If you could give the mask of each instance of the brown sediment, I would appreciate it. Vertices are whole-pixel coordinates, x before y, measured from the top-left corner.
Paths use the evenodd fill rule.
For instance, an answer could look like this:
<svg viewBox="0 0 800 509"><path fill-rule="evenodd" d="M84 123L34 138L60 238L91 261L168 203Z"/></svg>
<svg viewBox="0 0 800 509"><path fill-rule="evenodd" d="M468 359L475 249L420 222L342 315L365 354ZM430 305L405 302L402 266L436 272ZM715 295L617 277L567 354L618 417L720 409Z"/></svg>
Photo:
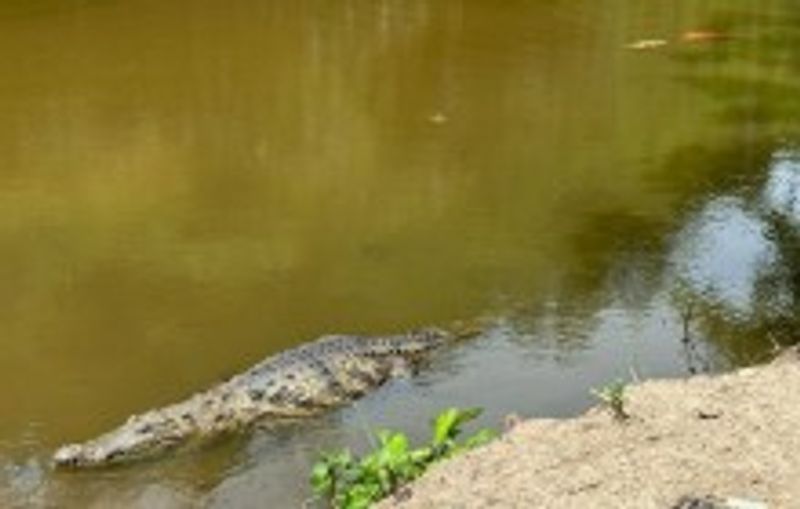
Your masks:
<svg viewBox="0 0 800 509"><path fill-rule="evenodd" d="M717 376L698 376L687 379L649 381L627 388L625 408L632 417L620 423L600 406L577 418L561 420L535 419L520 422L494 443L436 466L405 492L405 501L386 500L381 507L416 508L605 508L668 509L685 496L743 500L763 504L746 507L800 508L800 364L796 351L789 351L772 363Z"/></svg>

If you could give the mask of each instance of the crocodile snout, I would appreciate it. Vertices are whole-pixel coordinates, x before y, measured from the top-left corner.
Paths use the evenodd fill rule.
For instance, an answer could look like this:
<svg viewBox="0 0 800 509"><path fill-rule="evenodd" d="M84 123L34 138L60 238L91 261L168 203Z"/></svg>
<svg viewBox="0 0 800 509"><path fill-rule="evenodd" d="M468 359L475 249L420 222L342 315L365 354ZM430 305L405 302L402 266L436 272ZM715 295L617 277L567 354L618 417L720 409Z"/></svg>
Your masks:
<svg viewBox="0 0 800 509"><path fill-rule="evenodd" d="M79 467L86 464L86 455L84 451L84 447L79 444L69 444L58 449L53 456L53 461L57 467L63 467L67 468L72 467Z"/></svg>

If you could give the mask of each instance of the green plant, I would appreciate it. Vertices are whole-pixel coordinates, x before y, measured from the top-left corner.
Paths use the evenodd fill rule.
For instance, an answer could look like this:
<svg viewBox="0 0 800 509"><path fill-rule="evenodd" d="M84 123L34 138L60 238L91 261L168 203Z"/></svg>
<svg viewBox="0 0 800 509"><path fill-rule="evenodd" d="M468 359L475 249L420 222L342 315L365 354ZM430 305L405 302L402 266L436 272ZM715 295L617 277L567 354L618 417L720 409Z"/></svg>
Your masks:
<svg viewBox="0 0 800 509"><path fill-rule="evenodd" d="M328 502L329 506L339 509L362 509L395 492L402 486L421 475L432 463L486 443L496 436L492 430L483 429L460 442L456 440L462 432L463 425L479 416L482 410L476 408L463 410L455 408L449 408L438 415L433 423L433 432L430 442L422 447L414 449L410 448L407 436L403 433L384 430L377 433L377 443L373 450L360 458L354 456L347 450L322 455L312 469L310 481L315 495Z"/></svg>
<svg viewBox="0 0 800 509"><path fill-rule="evenodd" d="M625 395L626 383L620 379L608 384L599 390L593 389L590 391L604 403L611 411L614 418L621 421L630 417L625 408Z"/></svg>

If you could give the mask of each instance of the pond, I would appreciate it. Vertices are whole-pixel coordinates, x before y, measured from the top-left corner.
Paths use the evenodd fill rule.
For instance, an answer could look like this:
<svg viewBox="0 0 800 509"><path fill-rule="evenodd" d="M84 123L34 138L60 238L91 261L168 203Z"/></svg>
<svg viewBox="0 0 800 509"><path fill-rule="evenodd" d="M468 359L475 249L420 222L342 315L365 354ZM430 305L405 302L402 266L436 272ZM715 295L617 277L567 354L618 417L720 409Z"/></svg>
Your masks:
<svg viewBox="0 0 800 509"><path fill-rule="evenodd" d="M589 390L615 379L685 376L759 362L776 346L797 342L800 277L800 20L791 0L635 1L344 0L339 2L252 0L5 0L0 7L0 322L0 505L15 507L298 507L307 499L306 473L319 450L366 445L368 429L389 426L423 438L430 416L450 405L485 407L482 423L499 428L506 414L551 417L577 415L594 402ZM438 355L418 377L393 383L351 406L307 422L286 425L131 467L75 474L51 471L48 456L61 443L85 440L117 425L129 415L179 400L282 350L331 332L378 334L479 319L489 324L481 337Z"/></svg>

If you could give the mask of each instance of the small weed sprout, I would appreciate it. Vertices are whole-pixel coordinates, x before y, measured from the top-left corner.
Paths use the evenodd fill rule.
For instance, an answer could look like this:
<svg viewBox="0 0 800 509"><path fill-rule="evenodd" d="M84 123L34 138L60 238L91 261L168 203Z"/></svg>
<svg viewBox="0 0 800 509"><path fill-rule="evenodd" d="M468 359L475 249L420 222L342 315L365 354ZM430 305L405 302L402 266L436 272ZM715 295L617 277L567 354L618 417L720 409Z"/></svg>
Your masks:
<svg viewBox="0 0 800 509"><path fill-rule="evenodd" d="M625 408L625 395L626 383L620 379L608 384L599 390L595 389L591 390L592 394L599 398L606 407L611 411L612 415L616 420L623 421L630 417Z"/></svg>
<svg viewBox="0 0 800 509"><path fill-rule="evenodd" d="M450 408L439 414L433 423L433 432L430 442L423 447L411 449L406 434L384 430L377 433L378 441L373 450L359 459L346 450L331 454L323 454L313 468L310 477L311 486L316 496L326 502L327 506L337 509L366 509L375 502L399 491L405 484L418 477L435 462L486 443L496 436L492 430L484 429L462 441L456 440L462 431L462 426L480 415L481 409L465 409Z"/></svg>

